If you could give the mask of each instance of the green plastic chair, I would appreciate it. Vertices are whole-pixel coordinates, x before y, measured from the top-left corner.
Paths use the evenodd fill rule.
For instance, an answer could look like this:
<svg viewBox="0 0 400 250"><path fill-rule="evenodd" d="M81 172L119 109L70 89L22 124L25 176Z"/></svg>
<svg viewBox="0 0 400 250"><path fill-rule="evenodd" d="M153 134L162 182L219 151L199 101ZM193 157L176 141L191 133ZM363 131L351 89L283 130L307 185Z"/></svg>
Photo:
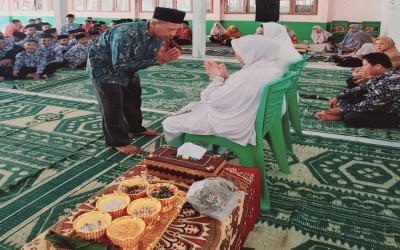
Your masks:
<svg viewBox="0 0 400 250"><path fill-rule="evenodd" d="M301 135L302 133L300 117L299 109L298 104L298 95L297 97L298 89L298 84L300 76L303 70L306 65L309 56L303 56L303 58L291 64L289 68L289 72L295 72L299 73L291 76L292 84L286 91L287 112L283 115L282 119L283 135L284 133L285 142L288 154L293 154L293 150L291 140L290 131L290 127L289 120L296 134Z"/></svg>
<svg viewBox="0 0 400 250"><path fill-rule="evenodd" d="M185 142L198 142L222 146L228 148L234 152L243 166L256 168L260 170L261 178L261 200L260 204L261 210L266 211L270 209L270 203L267 184L264 156L263 145L264 138L267 138L280 168L284 172L289 172L289 165L287 160L285 144L283 136L281 117L282 100L286 90L291 84L291 78L295 73L290 73L284 77L266 86L263 91L257 113L255 122L256 140L256 146L250 145L242 146L225 138L211 135L203 135L185 134L184 138Z"/></svg>

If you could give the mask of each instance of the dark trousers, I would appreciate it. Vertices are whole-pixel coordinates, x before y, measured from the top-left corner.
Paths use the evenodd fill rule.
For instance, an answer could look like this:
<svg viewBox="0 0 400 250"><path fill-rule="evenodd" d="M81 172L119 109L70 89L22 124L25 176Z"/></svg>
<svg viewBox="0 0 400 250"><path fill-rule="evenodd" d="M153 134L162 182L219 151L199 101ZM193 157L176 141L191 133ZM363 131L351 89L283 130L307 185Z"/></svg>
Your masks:
<svg viewBox="0 0 400 250"><path fill-rule="evenodd" d="M179 45L188 45L192 44L192 42L188 40L184 39L174 38L174 41Z"/></svg>
<svg viewBox="0 0 400 250"><path fill-rule="evenodd" d="M13 67L11 66L6 66L0 65L0 77L4 77L6 79L12 79L13 77Z"/></svg>
<svg viewBox="0 0 400 250"><path fill-rule="evenodd" d="M68 62L66 65L64 62L54 62L49 64L48 64L44 70L43 73L44 74L48 76L49 76L55 73L57 69L67 66Z"/></svg>
<svg viewBox="0 0 400 250"><path fill-rule="evenodd" d="M359 67L363 66L362 61L362 60L356 57L347 57L343 58L338 58L333 61L338 64L337 65L337 66L344 67Z"/></svg>
<svg viewBox="0 0 400 250"><path fill-rule="evenodd" d="M27 75L31 73L35 73L37 72L37 68L35 67L22 67L19 71L16 78L19 79L23 79L27 78Z"/></svg>
<svg viewBox="0 0 400 250"><path fill-rule="evenodd" d="M25 51L25 48L21 47L23 46L14 45L13 49L12 49L8 51L3 59L9 59L13 61L15 61L15 59L16 55L20 52Z"/></svg>
<svg viewBox="0 0 400 250"><path fill-rule="evenodd" d="M102 117L103 134L104 134L106 145L112 147L125 146L129 144L129 137L128 133L138 133L146 131L146 128L142 126L141 97L141 90L140 79L131 79L126 87L115 84L108 84L106 83L100 84L93 80L97 96Z"/></svg>
<svg viewBox="0 0 400 250"><path fill-rule="evenodd" d="M354 127L359 127L380 128L399 128L400 122L400 116L388 114L383 112L377 111L373 111L369 112L349 112L344 115L344 121L347 126ZM345 99L341 101L340 106L344 106L348 104L355 104L365 100L365 97L359 97L361 98Z"/></svg>
<svg viewBox="0 0 400 250"><path fill-rule="evenodd" d="M224 38L217 38L213 36L209 36L211 37L209 38L212 44L213 43L221 43L223 39Z"/></svg>

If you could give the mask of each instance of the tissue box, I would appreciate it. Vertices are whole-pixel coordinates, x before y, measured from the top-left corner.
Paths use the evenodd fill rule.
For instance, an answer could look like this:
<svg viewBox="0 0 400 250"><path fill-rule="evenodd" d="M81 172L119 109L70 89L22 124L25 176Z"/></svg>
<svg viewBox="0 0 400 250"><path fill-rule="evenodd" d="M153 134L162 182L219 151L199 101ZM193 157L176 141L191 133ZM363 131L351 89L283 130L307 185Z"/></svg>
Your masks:
<svg viewBox="0 0 400 250"><path fill-rule="evenodd" d="M147 168L147 172L152 175L165 179L180 181L190 185L194 182L205 179L203 178L215 177L219 174L225 164L225 160L222 156L216 155L206 152L200 160L189 160L176 157L177 153L177 149L173 147L163 146L154 152L145 157L144 162Z"/></svg>

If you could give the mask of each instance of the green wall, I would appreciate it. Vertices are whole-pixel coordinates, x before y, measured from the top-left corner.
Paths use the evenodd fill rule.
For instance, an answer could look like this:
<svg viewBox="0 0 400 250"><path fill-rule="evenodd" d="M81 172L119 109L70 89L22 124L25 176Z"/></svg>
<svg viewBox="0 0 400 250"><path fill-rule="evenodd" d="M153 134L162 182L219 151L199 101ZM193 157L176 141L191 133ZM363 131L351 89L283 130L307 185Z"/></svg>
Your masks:
<svg viewBox="0 0 400 250"><path fill-rule="evenodd" d="M295 32L299 42L301 43L305 40L310 40L311 31L314 25L320 25L323 29L329 30L330 23L308 22L284 22L280 24L284 24L287 25ZM254 34L256 29L259 25L259 22L253 21L243 21L225 20L219 22L226 28L233 24L237 26L243 35ZM29 16L0 16L0 25L0 29L4 30L5 25L9 23L13 19L20 19L25 26L29 19L35 17ZM206 34L210 34L211 29L216 20L206 20ZM94 18L95 20L100 21L104 21L108 26L112 20L119 19L119 16L114 18ZM43 22L48 22L54 25L54 17L47 16L42 18ZM75 22L83 24L86 17L76 17ZM192 20L188 20L191 28L192 26ZM135 20L138 21L139 19Z"/></svg>
<svg viewBox="0 0 400 250"><path fill-rule="evenodd" d="M28 24L28 20L34 18L39 17L37 16L0 16L0 28L3 32L4 31L4 27L12 21L10 20L16 19L20 19L22 23L24 26ZM54 17L50 16L46 16L42 17L39 18L42 18L42 22L48 22L54 26L55 21Z"/></svg>

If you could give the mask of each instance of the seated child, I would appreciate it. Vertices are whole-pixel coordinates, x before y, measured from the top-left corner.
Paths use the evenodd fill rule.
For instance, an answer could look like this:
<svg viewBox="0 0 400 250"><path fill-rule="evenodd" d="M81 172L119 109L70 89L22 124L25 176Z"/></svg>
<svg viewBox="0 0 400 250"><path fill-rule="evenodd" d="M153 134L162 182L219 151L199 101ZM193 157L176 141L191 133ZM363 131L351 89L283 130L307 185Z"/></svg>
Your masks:
<svg viewBox="0 0 400 250"><path fill-rule="evenodd" d="M46 55L43 50L38 50L38 42L35 40L27 40L24 44L25 51L23 51L17 54L13 69L13 76L19 79L31 78L35 80L42 78L40 77L46 78L47 76L42 74L45 68L46 62Z"/></svg>
<svg viewBox="0 0 400 250"><path fill-rule="evenodd" d="M47 34L45 32L42 36L41 40L40 49L44 51L47 57L46 58L46 67L43 72L44 75L49 76L55 73L56 70L65 66L67 65L63 63L63 55L61 50L62 49L57 46L52 45L53 37L51 34Z"/></svg>
<svg viewBox="0 0 400 250"><path fill-rule="evenodd" d="M88 40L85 34L83 33L84 34L79 34L75 36L75 40L76 39L78 44L77 44L71 48L64 54L64 58L69 62L68 67L73 68L79 68L84 69L86 66L87 61L88 57L88 48L87 44Z"/></svg>
<svg viewBox="0 0 400 250"><path fill-rule="evenodd" d="M371 53L363 57L363 68L372 78L366 83L360 86L346 90L330 100L327 111L317 113L316 118L322 121L339 121L344 120L346 125L356 127L399 128L400 124L400 90L400 73L393 67L389 57L383 53Z"/></svg>
<svg viewBox="0 0 400 250"><path fill-rule="evenodd" d="M240 38L241 36L241 34L238 28L234 25L230 25L228 29L226 30L224 34L224 38L222 42L222 45L227 46L231 46L231 41L234 39Z"/></svg>
<svg viewBox="0 0 400 250"><path fill-rule="evenodd" d="M68 43L69 43L68 35L59 35L57 38L57 45L61 50L63 55L68 51L70 47L69 47Z"/></svg>
<svg viewBox="0 0 400 250"><path fill-rule="evenodd" d="M192 43L192 31L189 27L189 25L188 21L184 21L181 25L181 28L178 29L175 37L174 38L175 42L179 45L188 45Z"/></svg>
<svg viewBox="0 0 400 250"><path fill-rule="evenodd" d="M211 30L210 37L211 44L212 43L220 43L222 42L224 38L224 34L225 30L223 26L218 22L215 22Z"/></svg>

